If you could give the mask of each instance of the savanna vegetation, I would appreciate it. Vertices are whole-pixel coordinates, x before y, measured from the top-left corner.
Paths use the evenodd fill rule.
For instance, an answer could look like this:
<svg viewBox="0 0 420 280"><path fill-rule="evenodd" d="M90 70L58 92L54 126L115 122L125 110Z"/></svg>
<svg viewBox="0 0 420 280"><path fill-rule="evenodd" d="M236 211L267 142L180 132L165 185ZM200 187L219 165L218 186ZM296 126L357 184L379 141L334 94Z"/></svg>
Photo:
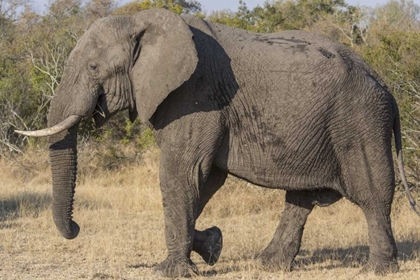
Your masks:
<svg viewBox="0 0 420 280"><path fill-rule="evenodd" d="M0 0L0 268L0 279L154 279L150 268L165 257L163 218L157 175L159 154L150 131L138 121L131 123L124 112L115 117L103 127L97 130L89 120L83 121L79 144L80 153L78 184L76 191L76 219L80 222L83 233L74 241L64 241L54 227L49 208L51 203L51 178L48 165L47 146L45 139L34 139L16 135L14 129L38 129L46 127L46 117L50 101L60 80L67 57L81 35L96 19L110 15L126 15L154 7L163 7L179 14L188 13L210 20L256 32L264 33L290 29L300 29L322 32L351 47L365 59L383 79L399 103L402 125L406 170L410 184L418 200L420 187L420 6L409 0L391 0L384 5L373 7L351 6L344 0L284 0L268 1L252 10L248 8L245 1L238 1L237 11L223 10L205 13L199 1L171 0L141 0L119 5L117 0L51 0L44 14L36 13L27 0ZM217 225L225 232L225 248L219 263L214 267L208 267L194 255L193 259L205 275L221 279L337 279L353 277L357 279L375 279L374 274L357 275L368 255L366 226L363 215L358 208L344 200L329 207L316 210L311 216L306 227L301 250L295 265L295 271L290 273L265 271L252 261L254 255L267 245L276 227L282 209L283 193L254 187L231 177L225 186L209 204L198 223L199 229ZM399 250L400 272L388 279L416 279L420 271L420 220L408 208L402 189L397 193L393 208L393 224Z"/></svg>

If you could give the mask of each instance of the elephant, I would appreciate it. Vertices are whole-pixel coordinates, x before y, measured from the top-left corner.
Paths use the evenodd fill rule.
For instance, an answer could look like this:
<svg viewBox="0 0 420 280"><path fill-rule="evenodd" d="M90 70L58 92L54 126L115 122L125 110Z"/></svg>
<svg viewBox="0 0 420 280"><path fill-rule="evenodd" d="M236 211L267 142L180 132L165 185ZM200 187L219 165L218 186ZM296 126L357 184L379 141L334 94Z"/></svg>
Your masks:
<svg viewBox="0 0 420 280"><path fill-rule="evenodd" d="M150 127L161 152L159 175L165 225L165 237L168 254L166 259L154 267L156 274L167 277L190 276L200 273L189 257L194 250L211 266L217 262L223 245L221 231L217 226L201 231L195 229L195 223L207 203L223 184L229 174L265 188L286 190L285 206L278 226L270 243L256 258L265 266L275 269L290 270L300 247L305 221L315 206L328 206L344 197L361 208L368 223L370 254L365 268L382 274L398 270L396 243L392 232L390 215L395 186L392 146L392 134L394 134L399 170L411 207L418 212L404 173L400 121L397 103L381 79L362 58L346 46L319 33L293 30L269 34L259 34L211 22L189 15L178 15L164 9L151 9L129 16L111 16L97 20L81 37L69 56L62 78L50 105L47 128L35 131L17 131L29 136L48 137L53 186L53 220L63 237L71 240L79 234L79 226L72 219L77 167L77 140L78 126L82 118L93 118L98 128L119 111L127 110L132 121L138 118Z"/></svg>

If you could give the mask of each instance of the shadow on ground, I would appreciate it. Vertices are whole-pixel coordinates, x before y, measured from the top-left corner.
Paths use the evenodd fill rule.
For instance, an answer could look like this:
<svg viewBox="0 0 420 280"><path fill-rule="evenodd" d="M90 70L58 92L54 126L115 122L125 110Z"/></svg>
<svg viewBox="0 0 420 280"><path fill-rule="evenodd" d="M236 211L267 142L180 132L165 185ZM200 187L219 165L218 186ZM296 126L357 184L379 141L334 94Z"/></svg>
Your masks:
<svg viewBox="0 0 420 280"><path fill-rule="evenodd" d="M293 269L298 270L310 271L311 270L319 270L320 266L324 269L347 268L359 268L368 262L369 248L367 245L360 245L347 248L321 248L314 251L301 250L293 265ZM224 263L232 262L230 266L220 269L215 268L202 271L202 276L207 277L213 277L217 275L221 275L244 270L251 264L247 264L247 262L251 261L255 262L255 268L260 267L257 260L252 256L243 256L245 257L232 260L225 260L221 262ZM420 252L420 241L407 241L397 242L398 252L398 261L400 264L407 261L412 261L418 259Z"/></svg>
<svg viewBox="0 0 420 280"><path fill-rule="evenodd" d="M157 265L159 263L152 264L154 265L142 263L140 264L135 264L126 266L129 268L137 269L141 268L145 268L150 269Z"/></svg>
<svg viewBox="0 0 420 280"><path fill-rule="evenodd" d="M338 268L357 268L367 263L369 255L369 247L366 245L360 245L347 248L326 248L318 249L313 252L306 251L304 250L299 253L300 258L295 261L294 266L306 270L310 265L328 263L323 268L329 269ZM416 260L420 252L420 241L404 240L406 241L397 242L398 254L398 262L402 262ZM312 269L320 269L318 267Z"/></svg>
<svg viewBox="0 0 420 280"><path fill-rule="evenodd" d="M355 268L359 267L367 262L369 253L369 247L364 245L359 246L354 246L347 248L321 248L314 251L301 250L297 258L294 263L294 268L300 268L298 269L308 270L313 269L309 267L319 264L329 263L329 264L321 267L328 269L337 268ZM319 266L312 268L314 269L319 269Z"/></svg>
<svg viewBox="0 0 420 280"><path fill-rule="evenodd" d="M46 210L50 207L52 200L51 195L47 193L21 192L9 198L4 199L0 200L0 222L8 221L13 220L24 217L37 217L41 212Z"/></svg>
<svg viewBox="0 0 420 280"><path fill-rule="evenodd" d="M420 241L412 241L416 239L413 238L413 240L397 242L398 254L398 261L410 261L414 260L419 259L420 255Z"/></svg>

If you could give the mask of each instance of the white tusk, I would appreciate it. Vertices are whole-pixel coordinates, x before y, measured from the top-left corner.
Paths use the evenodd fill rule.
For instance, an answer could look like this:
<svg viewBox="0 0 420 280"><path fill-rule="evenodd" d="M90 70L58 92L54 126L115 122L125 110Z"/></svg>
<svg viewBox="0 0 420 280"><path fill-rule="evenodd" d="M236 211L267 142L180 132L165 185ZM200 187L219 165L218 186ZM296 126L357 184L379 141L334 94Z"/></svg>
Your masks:
<svg viewBox="0 0 420 280"><path fill-rule="evenodd" d="M61 132L74 126L82 117L77 115L71 115L63 121L55 126L40 130L32 131L25 131L15 130L15 132L26 136L37 137L44 137L53 135Z"/></svg>
<svg viewBox="0 0 420 280"><path fill-rule="evenodd" d="M98 106L100 110L95 109L95 110L94 112L99 114L101 117L106 118L105 112L104 111L100 106L98 103L97 106Z"/></svg>

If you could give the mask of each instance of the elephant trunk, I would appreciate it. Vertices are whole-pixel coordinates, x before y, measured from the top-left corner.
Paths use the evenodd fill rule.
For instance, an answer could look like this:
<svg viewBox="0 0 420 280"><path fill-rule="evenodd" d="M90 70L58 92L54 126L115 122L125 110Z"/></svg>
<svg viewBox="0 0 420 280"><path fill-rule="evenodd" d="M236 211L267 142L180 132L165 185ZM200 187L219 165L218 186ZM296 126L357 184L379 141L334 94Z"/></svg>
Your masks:
<svg viewBox="0 0 420 280"><path fill-rule="evenodd" d="M75 189L76 185L77 169L77 136L80 120L84 117L91 117L97 103L98 95L96 88L92 88L89 83L88 76L71 68L64 71L63 77L57 89L54 97L51 101L48 117L48 130L55 128L58 133L49 136L48 140L50 145L49 149L53 188L53 198L52 205L53 219L57 228L63 237L67 239L77 238L80 228L72 219Z"/></svg>
<svg viewBox="0 0 420 280"><path fill-rule="evenodd" d="M77 124L62 132L49 137L50 148L49 148L53 187L53 200L52 204L53 218L57 228L63 237L70 239L77 237L79 230L79 226L72 219L74 198L77 172L77 133L79 122ZM60 111L52 105L48 118L50 127L60 122L63 118L56 116L63 113L55 113Z"/></svg>

